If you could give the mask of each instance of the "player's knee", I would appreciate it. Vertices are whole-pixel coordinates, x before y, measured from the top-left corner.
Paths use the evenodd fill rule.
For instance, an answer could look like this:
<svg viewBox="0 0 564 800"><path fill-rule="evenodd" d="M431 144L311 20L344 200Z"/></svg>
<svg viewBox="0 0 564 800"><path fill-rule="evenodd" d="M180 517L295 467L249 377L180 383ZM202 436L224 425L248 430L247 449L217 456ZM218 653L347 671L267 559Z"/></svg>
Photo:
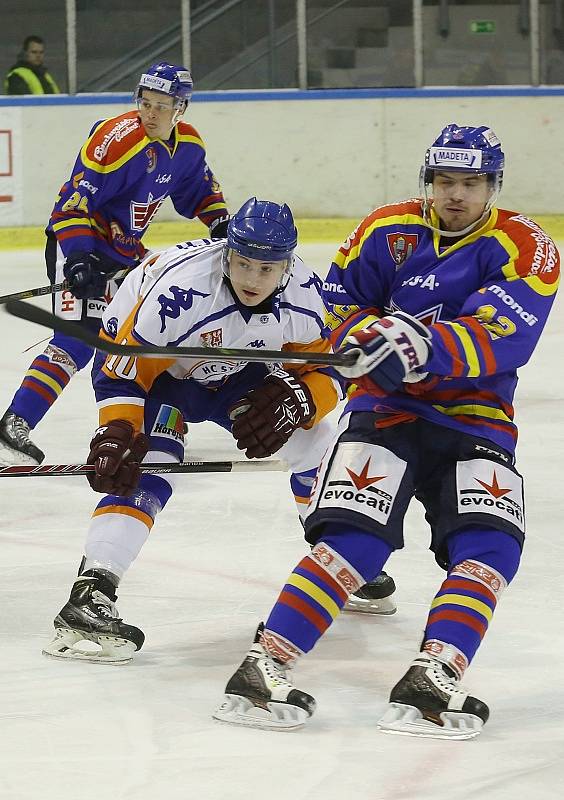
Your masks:
<svg viewBox="0 0 564 800"><path fill-rule="evenodd" d="M449 538L447 543L451 568L466 561L471 561L486 565L502 575L509 584L516 575L520 561L522 548L520 542L511 534L491 528L470 528L455 532Z"/></svg>

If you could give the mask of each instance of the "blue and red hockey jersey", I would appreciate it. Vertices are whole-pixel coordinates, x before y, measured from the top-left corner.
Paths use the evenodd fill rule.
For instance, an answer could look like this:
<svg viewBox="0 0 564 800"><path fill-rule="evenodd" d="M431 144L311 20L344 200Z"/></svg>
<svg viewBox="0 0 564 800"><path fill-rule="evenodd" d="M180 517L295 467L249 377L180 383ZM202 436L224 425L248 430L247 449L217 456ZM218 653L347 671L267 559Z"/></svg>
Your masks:
<svg viewBox="0 0 564 800"><path fill-rule="evenodd" d="M204 144L196 130L189 123L179 122L174 127L170 142L148 138L136 110L96 123L78 155L70 178L62 187L47 227L56 237L65 256L77 251L98 252L127 265L136 264L145 252L141 240L149 224L166 198L170 196L176 211L186 218L198 218L208 227L217 219L227 218L228 214L222 190L207 164Z"/></svg>
<svg viewBox="0 0 564 800"><path fill-rule="evenodd" d="M530 359L547 319L559 282L559 255L553 240L533 221L518 213L494 208L484 226L446 247L448 242L426 224L422 216L420 200L411 200L377 209L361 222L337 253L324 285L323 298L331 311L329 323L335 348L352 332L366 326L377 317L400 310L419 318L431 331L433 353L425 368L429 376L417 383L403 383L401 389L381 399L353 387L349 390L347 410L379 411L379 425L390 425L419 417L444 426L489 439L513 453L518 433L514 421L513 398L517 382L516 370Z"/></svg>

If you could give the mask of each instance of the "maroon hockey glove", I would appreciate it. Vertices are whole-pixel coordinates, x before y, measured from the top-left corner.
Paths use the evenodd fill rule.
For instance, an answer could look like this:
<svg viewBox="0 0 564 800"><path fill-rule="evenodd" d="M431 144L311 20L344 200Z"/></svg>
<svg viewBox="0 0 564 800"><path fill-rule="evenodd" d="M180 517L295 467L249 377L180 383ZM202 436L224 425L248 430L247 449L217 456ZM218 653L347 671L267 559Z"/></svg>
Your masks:
<svg viewBox="0 0 564 800"><path fill-rule="evenodd" d="M98 492L125 496L131 494L137 487L140 476L139 466L149 448L149 440L143 433L136 434L131 423L123 420L117 419L97 429L90 444L90 453L86 463L95 465L95 473L86 476L92 488Z"/></svg>
<svg viewBox="0 0 564 800"><path fill-rule="evenodd" d="M232 433L240 450L246 450L245 455L249 458L264 458L277 452L288 440L294 431L310 421L315 416L315 407L309 388L292 373L279 369L267 376L263 384L252 390L230 408L230 417L233 421Z"/></svg>

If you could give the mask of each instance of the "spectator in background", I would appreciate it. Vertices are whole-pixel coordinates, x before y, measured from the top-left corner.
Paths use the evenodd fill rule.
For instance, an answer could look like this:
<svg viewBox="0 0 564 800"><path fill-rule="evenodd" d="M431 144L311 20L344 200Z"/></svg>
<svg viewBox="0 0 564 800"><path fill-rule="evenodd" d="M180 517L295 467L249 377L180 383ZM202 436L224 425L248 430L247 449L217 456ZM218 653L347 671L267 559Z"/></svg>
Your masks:
<svg viewBox="0 0 564 800"><path fill-rule="evenodd" d="M4 82L4 90L7 95L52 94L60 93L59 87L44 65L44 43L42 38L31 34L24 41L18 61L7 73Z"/></svg>

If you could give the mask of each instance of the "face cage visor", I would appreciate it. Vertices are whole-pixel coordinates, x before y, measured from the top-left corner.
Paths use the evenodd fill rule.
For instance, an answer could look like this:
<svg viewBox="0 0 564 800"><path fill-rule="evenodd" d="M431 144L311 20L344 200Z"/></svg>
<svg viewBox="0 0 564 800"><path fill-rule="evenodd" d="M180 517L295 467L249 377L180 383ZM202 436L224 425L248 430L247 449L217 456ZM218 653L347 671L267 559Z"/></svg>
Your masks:
<svg viewBox="0 0 564 800"><path fill-rule="evenodd" d="M174 113L171 119L171 125L175 126L185 112L189 104L189 100L184 98L174 97L171 95L162 92L163 97L172 98L173 100L173 107ZM145 86L138 86L133 96L133 99L139 111L139 105L142 99L142 93L143 89L148 89L152 91L158 91Z"/></svg>
<svg viewBox="0 0 564 800"><path fill-rule="evenodd" d="M427 165L423 165L420 170L419 179L419 185L420 195L423 199L422 208L423 217L427 225L435 232L442 236L449 238L458 238L466 235L486 221L490 211L497 201L501 189L503 173L500 170L493 173L481 172L472 172L468 170L438 169L431 168ZM479 219L472 223L461 231L446 231L433 224L431 215L432 199L432 193L429 193L428 187L432 187L433 174L438 171L448 171L465 173L471 175L478 175L482 174L493 175L494 179L493 183L488 182L491 192L490 196Z"/></svg>
<svg viewBox="0 0 564 800"><path fill-rule="evenodd" d="M282 272L276 288L273 294L278 294L284 290L288 284L292 274L292 270L294 262L294 258L292 255L290 258L277 260L273 259L261 259L265 262L275 264L286 264ZM222 257L222 265L223 273L226 278L230 279L230 259L232 254L242 255L237 250L228 247L227 242L224 246ZM249 256L243 255L246 258Z"/></svg>

